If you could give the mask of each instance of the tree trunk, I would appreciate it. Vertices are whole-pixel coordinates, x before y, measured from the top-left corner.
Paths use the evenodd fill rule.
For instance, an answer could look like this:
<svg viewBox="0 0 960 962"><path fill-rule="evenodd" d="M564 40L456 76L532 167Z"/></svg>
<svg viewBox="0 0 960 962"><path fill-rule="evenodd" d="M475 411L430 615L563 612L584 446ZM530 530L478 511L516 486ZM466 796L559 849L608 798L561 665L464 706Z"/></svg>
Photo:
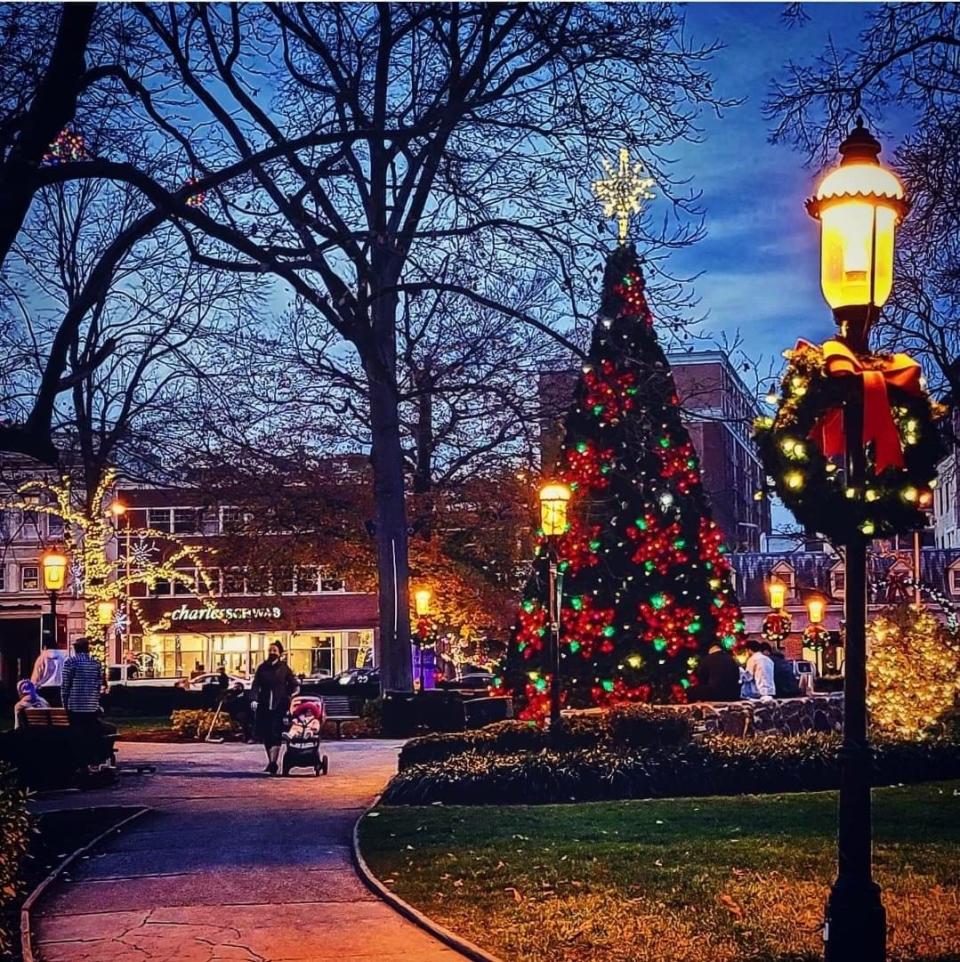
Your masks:
<svg viewBox="0 0 960 962"><path fill-rule="evenodd" d="M393 385L369 365L368 373L372 436L371 461L373 469L376 510L376 535L378 563L379 621L380 625L379 660L382 690L413 690L410 640L408 554L408 537L404 490L404 466L400 438L398 403Z"/></svg>

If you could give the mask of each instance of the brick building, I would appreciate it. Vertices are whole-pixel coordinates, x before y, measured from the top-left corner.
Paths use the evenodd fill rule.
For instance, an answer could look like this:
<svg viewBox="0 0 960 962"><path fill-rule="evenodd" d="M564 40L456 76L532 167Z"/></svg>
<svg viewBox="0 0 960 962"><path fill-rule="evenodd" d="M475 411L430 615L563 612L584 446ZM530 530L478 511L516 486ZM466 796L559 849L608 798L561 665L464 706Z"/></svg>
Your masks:
<svg viewBox="0 0 960 962"><path fill-rule="evenodd" d="M130 614L129 636L117 639L115 656L131 650L143 666L163 676L188 674L199 665L210 671L223 665L229 673L251 674L273 641L281 641L294 672L306 675L334 675L348 668L377 664L377 602L375 594L349 591L344 581L333 576L320 557L305 561L302 552L288 551L290 536L282 531L265 532L260 525L250 525L248 509L202 496L199 490L120 486L116 495L127 507L118 537L118 564L124 565L127 549L123 526L166 533L198 550L200 567L185 560L175 565L188 581L159 580L134 585L126 602ZM170 550L140 539L128 550Z"/></svg>
<svg viewBox="0 0 960 962"><path fill-rule="evenodd" d="M760 413L757 401L738 375L725 355L717 350L668 355L691 440L700 458L704 487L710 498L715 519L723 531L729 545L737 550L760 551L762 536L771 532L770 502L754 500L754 493L761 487L762 467L751 437L753 419ZM578 372L571 370L541 372L539 388L542 413L540 438L543 470L547 473L555 462L562 437L563 420L575 388Z"/></svg>

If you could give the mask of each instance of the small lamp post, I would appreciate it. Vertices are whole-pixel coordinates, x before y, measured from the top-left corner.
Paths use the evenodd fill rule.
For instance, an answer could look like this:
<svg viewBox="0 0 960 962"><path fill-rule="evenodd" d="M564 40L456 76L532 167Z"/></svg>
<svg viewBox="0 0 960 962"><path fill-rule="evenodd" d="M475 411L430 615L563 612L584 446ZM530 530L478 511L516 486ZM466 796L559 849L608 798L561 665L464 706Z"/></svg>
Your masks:
<svg viewBox="0 0 960 962"><path fill-rule="evenodd" d="M424 690L424 636L421 632L421 627L425 627L425 619L429 618L432 594L431 590L427 588L422 588L414 591L414 601L415 613L419 621L417 633L419 656L419 689L421 696Z"/></svg>
<svg viewBox="0 0 960 962"><path fill-rule="evenodd" d="M57 593L65 587L68 559L64 552L56 548L51 548L44 552L41 558L41 563L45 589L49 592L52 639L54 649L58 646L57 629Z"/></svg>
<svg viewBox="0 0 960 962"><path fill-rule="evenodd" d="M557 482L549 482L540 489L540 527L547 544L548 576L548 616L549 620L551 681L550 685L551 729L558 730L560 718L560 649L559 636L560 606L562 594L562 575L558 571L556 540L567 530L567 509L571 496L571 490L567 485Z"/></svg>
<svg viewBox="0 0 960 962"><path fill-rule="evenodd" d="M782 611L785 605L787 585L778 579L771 579L768 584L768 588L770 607L776 612Z"/></svg>
<svg viewBox="0 0 960 962"><path fill-rule="evenodd" d="M841 163L823 178L814 196L807 201L807 211L821 223L821 287L839 328L840 338L854 354L867 353L869 329L892 290L895 228L907 211L905 192L896 175L879 164L880 145L858 119L856 127L840 145ZM886 921L879 888L872 878L871 855L872 836L870 785L871 755L867 732L866 685L866 555L868 534L851 535L845 546L845 617L846 621L843 743L838 821L838 874L827 903L824 934L826 962L857 959L863 962L884 962ZM862 441L864 414L863 392L853 390L843 405L846 483L849 487L863 489L866 472L866 456Z"/></svg>
<svg viewBox="0 0 960 962"><path fill-rule="evenodd" d="M109 599L98 602L97 607L97 621L102 630L104 647L104 656L106 665L110 663L109 638L110 627L113 622L116 610L116 602L112 599Z"/></svg>

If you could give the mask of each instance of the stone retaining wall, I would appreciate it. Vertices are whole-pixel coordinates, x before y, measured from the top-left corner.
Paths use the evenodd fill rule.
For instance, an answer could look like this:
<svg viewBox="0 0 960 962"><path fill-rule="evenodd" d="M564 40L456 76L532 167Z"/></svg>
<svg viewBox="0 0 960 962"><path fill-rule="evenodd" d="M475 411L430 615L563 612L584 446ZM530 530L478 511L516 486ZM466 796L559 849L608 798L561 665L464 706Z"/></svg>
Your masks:
<svg viewBox="0 0 960 962"><path fill-rule="evenodd" d="M760 734L796 734L807 731L838 732L842 731L843 705L843 693L835 693L800 698L776 699L768 701L752 700L725 703L714 702L672 706L676 710L689 715L696 731L708 734L722 734L740 737L753 737Z"/></svg>

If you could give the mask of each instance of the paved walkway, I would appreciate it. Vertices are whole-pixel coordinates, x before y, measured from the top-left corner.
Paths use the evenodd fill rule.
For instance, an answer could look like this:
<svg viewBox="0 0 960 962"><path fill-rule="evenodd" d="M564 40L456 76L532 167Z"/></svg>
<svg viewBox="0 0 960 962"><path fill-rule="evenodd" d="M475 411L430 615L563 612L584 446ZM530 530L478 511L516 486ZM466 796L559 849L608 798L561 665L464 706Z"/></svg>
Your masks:
<svg viewBox="0 0 960 962"><path fill-rule="evenodd" d="M262 776L263 752L260 746L121 744L120 764L143 762L157 765L156 775L122 777L115 788L45 799L37 806L44 809L142 803L155 809L74 868L70 881L61 882L42 900L34 920L35 943L44 962L302 962L390 960L456 962L462 958L377 900L356 877L350 857L350 833L357 817L394 772L399 742L327 742L331 773L323 779L300 771L287 778Z"/></svg>

